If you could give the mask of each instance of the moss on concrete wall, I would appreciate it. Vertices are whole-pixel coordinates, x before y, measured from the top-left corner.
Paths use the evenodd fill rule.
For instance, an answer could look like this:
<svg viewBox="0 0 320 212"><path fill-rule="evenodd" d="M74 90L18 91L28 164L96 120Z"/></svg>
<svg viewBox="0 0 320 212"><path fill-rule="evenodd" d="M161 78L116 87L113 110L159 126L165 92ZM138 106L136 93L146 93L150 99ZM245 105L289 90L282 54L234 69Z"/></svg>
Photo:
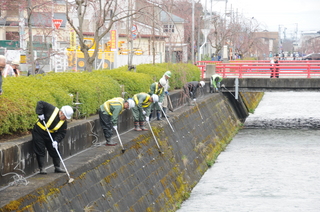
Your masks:
<svg viewBox="0 0 320 212"><path fill-rule="evenodd" d="M254 111L258 106L264 94L263 92L240 92L240 95L247 108L248 112L253 113Z"/></svg>
<svg viewBox="0 0 320 212"><path fill-rule="evenodd" d="M192 189L198 182L207 169L214 164L217 157L224 149L241 127L241 123L234 111L233 107L225 96L221 94L208 95L195 106L185 106L173 114L170 119L174 133L166 121L152 122L152 128L164 154L159 154L159 150L150 131L141 133L128 132L125 139L131 138L129 142L125 144L126 151L122 154L119 147L112 149L104 146L91 150L95 156L88 160L81 158L77 159L85 161L83 166L73 171L72 176L76 179L70 184L65 183L65 178L62 177L28 194L9 203L0 209L0 211L115 211L121 212L126 211L174 211L180 207L181 202L188 198ZM241 94L246 105L254 109L262 97L261 93Z"/></svg>

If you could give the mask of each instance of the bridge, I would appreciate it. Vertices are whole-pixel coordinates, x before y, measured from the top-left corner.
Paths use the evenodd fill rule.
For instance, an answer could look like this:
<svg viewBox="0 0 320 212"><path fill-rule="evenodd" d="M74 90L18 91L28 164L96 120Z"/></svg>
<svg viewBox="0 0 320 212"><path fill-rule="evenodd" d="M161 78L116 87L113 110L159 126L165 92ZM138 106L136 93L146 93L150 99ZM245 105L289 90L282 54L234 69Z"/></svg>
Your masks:
<svg viewBox="0 0 320 212"><path fill-rule="evenodd" d="M281 61L277 64L271 64L267 61L231 61L228 63L223 63L219 61L197 61L198 66L201 71L202 78L209 78L212 72L207 71L208 65L214 66L214 72L219 74L224 78L222 82L225 86L225 90L232 91L250 91L320 91L320 61ZM275 78L277 74L280 78Z"/></svg>
<svg viewBox="0 0 320 212"><path fill-rule="evenodd" d="M226 89L221 90L226 92L229 91L233 92L237 90L243 92L251 92L282 91L320 91L320 78L224 78L222 82ZM238 80L238 85L237 83Z"/></svg>

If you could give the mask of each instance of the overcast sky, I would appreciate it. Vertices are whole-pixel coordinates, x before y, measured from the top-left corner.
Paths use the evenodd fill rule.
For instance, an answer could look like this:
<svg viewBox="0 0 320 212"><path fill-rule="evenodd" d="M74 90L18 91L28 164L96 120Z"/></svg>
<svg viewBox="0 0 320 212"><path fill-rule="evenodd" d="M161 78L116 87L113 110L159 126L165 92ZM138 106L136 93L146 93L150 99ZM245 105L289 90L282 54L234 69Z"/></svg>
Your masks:
<svg viewBox="0 0 320 212"><path fill-rule="evenodd" d="M278 31L280 24L283 28L287 28L287 36L291 36L291 35L295 30L296 26L298 26L298 34L300 35L301 31L320 31L320 0L227 0L227 7L230 11L231 5L234 12L238 11L238 14L243 14L245 17L250 18L254 17L266 30L271 31ZM224 0L201 0L204 8L207 1L207 8L210 12L211 8L211 1L212 1L212 7L214 12L224 13L225 7L225 2Z"/></svg>

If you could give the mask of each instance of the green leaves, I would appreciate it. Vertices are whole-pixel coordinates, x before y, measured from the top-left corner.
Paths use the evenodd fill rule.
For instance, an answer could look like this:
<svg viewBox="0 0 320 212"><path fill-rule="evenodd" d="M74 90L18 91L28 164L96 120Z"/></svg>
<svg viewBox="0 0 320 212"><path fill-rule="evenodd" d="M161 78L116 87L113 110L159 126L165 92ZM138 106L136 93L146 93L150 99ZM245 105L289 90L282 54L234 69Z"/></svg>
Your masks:
<svg viewBox="0 0 320 212"><path fill-rule="evenodd" d="M135 72L127 70L126 66L111 70L98 70L91 72L72 72L54 73L50 72L45 75L10 77L3 79L3 88L4 94L0 96L0 134L11 134L15 132L24 132L32 129L37 119L35 112L36 103L41 100L48 102L60 108L64 105L69 105L75 108L75 102L79 103L77 117L89 116L97 113L99 106L109 99L122 96L122 92L126 92L125 98L131 97L135 94L141 92L148 92L151 83L160 79L167 70L172 71L172 76L169 81L172 90L175 88L181 88L186 82L200 79L200 72L198 68L191 64L171 64L165 63L156 65L148 64L138 65Z"/></svg>

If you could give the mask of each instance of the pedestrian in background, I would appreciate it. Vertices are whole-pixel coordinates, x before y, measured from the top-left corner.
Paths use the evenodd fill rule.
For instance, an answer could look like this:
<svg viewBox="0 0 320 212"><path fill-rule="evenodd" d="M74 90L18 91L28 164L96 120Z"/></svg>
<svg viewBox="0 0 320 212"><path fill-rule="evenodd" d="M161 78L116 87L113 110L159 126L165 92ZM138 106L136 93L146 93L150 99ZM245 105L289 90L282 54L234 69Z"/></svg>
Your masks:
<svg viewBox="0 0 320 212"><path fill-rule="evenodd" d="M105 102L100 106L99 110L99 114L100 124L102 128L106 141L106 146L113 146L117 145L117 142L112 142L111 138L113 134L113 129L117 131L117 124L119 115L126 109L130 109L134 107L135 105L134 101L131 99L126 100L126 102L123 98L119 97L116 97Z"/></svg>
<svg viewBox="0 0 320 212"><path fill-rule="evenodd" d="M19 61L12 61L11 66L12 67L14 76L16 77L20 76L20 70L18 69L19 67Z"/></svg>
<svg viewBox="0 0 320 212"><path fill-rule="evenodd" d="M222 76L219 75L219 74L215 74L211 76L210 79L210 93L212 93L217 92L220 88L220 83L223 79Z"/></svg>
<svg viewBox="0 0 320 212"><path fill-rule="evenodd" d="M33 149L36 155L38 166L40 170L40 174L48 174L45 170L44 166L46 151L47 150L53 161L54 167L55 167L54 172L57 173L65 173L65 170L60 168L60 159L57 151L59 151L58 145L64 138L66 134L67 128L67 119L71 119L73 114L73 109L69 106L64 106L60 109L54 106L49 103L42 101L38 101L36 108L36 114L38 114L38 120L34 126L32 131L32 135ZM51 134L53 140L52 141L48 133L47 128L48 128Z"/></svg>
<svg viewBox="0 0 320 212"><path fill-rule="evenodd" d="M277 53L273 59L272 58L270 62L273 67L272 69L271 67L271 74L270 78L279 78L279 68L275 68L274 66L279 66L279 56Z"/></svg>
<svg viewBox="0 0 320 212"><path fill-rule="evenodd" d="M152 115L154 108L156 111L157 120L161 120L161 111L162 103L164 99L165 95L164 88L166 85L166 80L163 78L161 78L159 82L155 82L150 85L150 89L148 93L151 97L154 93L155 94L159 97L159 101L151 106L151 110L149 118L152 118Z"/></svg>
<svg viewBox="0 0 320 212"><path fill-rule="evenodd" d="M0 95L4 94L3 93L2 86L2 80L3 72L6 66L6 57L2 55L0 55Z"/></svg>
<svg viewBox="0 0 320 212"><path fill-rule="evenodd" d="M168 91L170 87L169 83L169 79L171 78L172 73L170 71L166 71L165 73L160 80L163 79L166 81L166 85L164 86L164 90L165 96L162 102L162 106L164 114L163 113L162 117L166 117L164 115L165 113L168 118L169 116L167 115L168 101L169 97L170 99L170 93ZM172 107L171 109L169 108L170 111L172 111Z"/></svg>
<svg viewBox="0 0 320 212"><path fill-rule="evenodd" d="M184 88L184 92L185 94L188 98L188 105L190 106L194 105L191 102L192 98L195 103L196 101L197 92L198 88L203 87L205 86L205 82L203 81L197 82L199 81L192 81L187 83L186 83L183 88Z"/></svg>
<svg viewBox="0 0 320 212"><path fill-rule="evenodd" d="M10 65L6 63L7 61L5 56L1 55L0 55L3 59L5 61L5 65L3 70L2 71L2 77L5 78L8 76L14 76L14 73L12 68L11 65Z"/></svg>
<svg viewBox="0 0 320 212"><path fill-rule="evenodd" d="M155 94L154 94L150 96L149 94L143 92L141 93L135 94L133 97L134 102L135 100L135 107L132 108L133 115L134 119L134 130L137 131L145 131L149 130L144 127L144 122L147 121L148 123L149 119L149 116L151 112L151 110L152 104L156 103L159 101L159 97Z"/></svg>

